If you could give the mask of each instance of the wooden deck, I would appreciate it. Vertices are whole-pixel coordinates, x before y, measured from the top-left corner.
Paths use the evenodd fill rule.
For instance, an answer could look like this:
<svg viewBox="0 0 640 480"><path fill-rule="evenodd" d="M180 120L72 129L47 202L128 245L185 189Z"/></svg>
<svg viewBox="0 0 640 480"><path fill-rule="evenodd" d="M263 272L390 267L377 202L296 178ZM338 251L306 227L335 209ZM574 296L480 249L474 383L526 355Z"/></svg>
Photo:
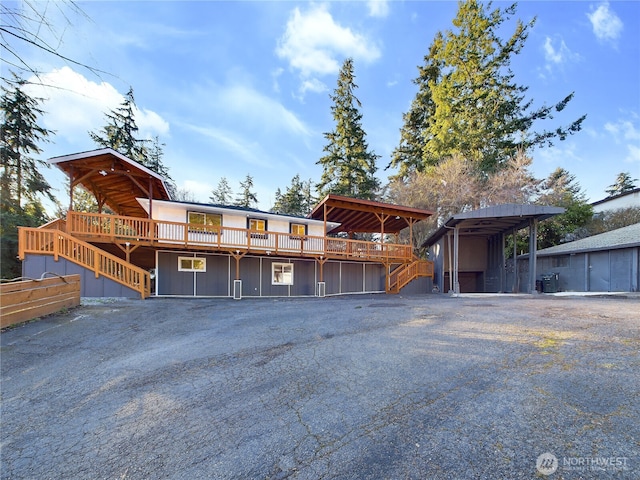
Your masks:
<svg viewBox="0 0 640 480"><path fill-rule="evenodd" d="M74 212L69 212L65 228L66 232L74 237L93 243L113 243L121 245L129 244L127 248L147 246L226 252L237 255L249 253L331 259L348 259L377 262L385 264L408 263L414 261L412 247L408 245L352 240L343 238L295 235L288 233L265 231L226 227L217 227L123 216Z"/></svg>

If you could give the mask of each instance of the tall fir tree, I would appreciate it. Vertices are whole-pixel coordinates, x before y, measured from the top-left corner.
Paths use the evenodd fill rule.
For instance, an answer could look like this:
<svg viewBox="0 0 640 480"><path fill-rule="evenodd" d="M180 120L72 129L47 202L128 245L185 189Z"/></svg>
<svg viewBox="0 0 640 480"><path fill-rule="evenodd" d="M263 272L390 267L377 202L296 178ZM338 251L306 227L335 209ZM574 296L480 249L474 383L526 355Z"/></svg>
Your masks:
<svg viewBox="0 0 640 480"><path fill-rule="evenodd" d="M635 182L639 179L632 179L630 172L622 172L617 175L615 183L609 186L605 191L609 196L613 196L621 194L632 190L636 188Z"/></svg>
<svg viewBox="0 0 640 480"><path fill-rule="evenodd" d="M40 172L39 168L48 168L48 164L41 160L34 158L33 155L41 153L40 143L48 141L48 136L54 132L38 125L38 117L44 113L39 106L43 99L32 97L25 92L26 81L14 75L12 82L1 86L2 94L0 101L0 107L2 111L2 123L0 127L0 157L2 172L0 179L2 189L3 205L7 202L14 202L18 208L24 207L25 201L34 201L37 195L44 195L53 200L50 186Z"/></svg>
<svg viewBox="0 0 640 480"><path fill-rule="evenodd" d="M276 213L298 216L305 216L312 210L314 199L311 193L311 180L305 181L301 181L299 174L296 174L291 181L291 185L286 190L283 195L279 187L276 192L274 205L271 210Z"/></svg>
<svg viewBox="0 0 640 480"><path fill-rule="evenodd" d="M114 110L104 115L108 123L98 132L89 132L90 137L99 146L113 149L133 160L145 166L150 164L147 151L144 140L137 138L138 128L135 119L135 112L136 106L134 97L133 88L130 87L122 103Z"/></svg>
<svg viewBox="0 0 640 480"><path fill-rule="evenodd" d="M324 135L328 142L323 151L327 153L316 163L324 167L321 179L316 188L322 196L331 193L362 199L374 199L378 193L379 187L379 180L374 176L377 170L376 163L379 156L370 151L366 141L366 135L362 125L362 115L359 111L361 104L353 92L356 88L353 61L350 57L344 61L338 76L337 87L330 97L334 103L331 109L333 118L336 125L334 130Z"/></svg>
<svg viewBox="0 0 640 480"><path fill-rule="evenodd" d="M258 202L256 193L252 191L253 189L253 179L251 175L247 174L244 181L240 181L240 191L235 201L234 205L246 208L254 208Z"/></svg>
<svg viewBox="0 0 640 480"><path fill-rule="evenodd" d="M47 222L48 217L41 202L43 196L55 201L51 187L40 172L40 168L49 166L44 162L33 157L42 152L39 144L48 140L48 136L54 132L38 125L38 117L44 113L40 108L41 99L29 96L25 91L26 82L15 74L11 80L2 85L2 96L0 100L0 107L2 111L2 122L0 126L0 163L2 170L0 177L0 252L0 276L5 279L21 276L21 265L17 258L18 250L18 226L35 227Z"/></svg>
<svg viewBox="0 0 640 480"><path fill-rule="evenodd" d="M230 205L232 201L233 197L232 189L231 188L226 177L221 177L217 186L216 189L212 190L210 198L209 198L211 203L221 205Z"/></svg>
<svg viewBox="0 0 640 480"><path fill-rule="evenodd" d="M131 86L122 103L116 109L104 115L108 123L97 132L89 132L91 139L99 146L113 149L159 174L166 180L171 194L175 194L176 189L168 169L163 163L164 147L157 136L152 140L141 139L137 137L139 131L135 119L136 106L132 87Z"/></svg>
<svg viewBox="0 0 640 480"><path fill-rule="evenodd" d="M504 41L498 34L505 28L503 24L515 14L516 4L503 9L498 8L490 11L491 3L486 5L476 0L464 0L459 2L457 15L453 21L454 29L437 34L416 80L419 90L402 128L400 146L394 151L390 165L400 169L400 175L415 169L423 170L453 155L460 155L478 164L482 172L496 171L520 150L527 152L533 148L553 143L579 131L586 116L582 116L568 125L541 131L533 130L539 122L553 119L555 113L564 110L573 97L573 92L554 105L534 108L532 101L524 98L528 87L517 84L510 66L512 58L523 49L535 19L526 24L518 20L513 34ZM416 146L421 148L419 159Z"/></svg>

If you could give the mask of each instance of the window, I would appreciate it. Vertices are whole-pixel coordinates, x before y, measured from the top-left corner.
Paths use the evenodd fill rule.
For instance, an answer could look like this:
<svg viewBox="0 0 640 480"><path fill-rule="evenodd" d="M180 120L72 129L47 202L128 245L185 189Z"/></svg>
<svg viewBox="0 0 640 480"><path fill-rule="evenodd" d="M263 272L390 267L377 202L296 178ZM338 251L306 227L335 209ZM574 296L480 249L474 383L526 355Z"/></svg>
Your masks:
<svg viewBox="0 0 640 480"><path fill-rule="evenodd" d="M222 224L222 215L218 214L195 212L188 212L188 222L190 225L189 230L193 232L204 232L217 234L219 229L210 227L220 227ZM202 228L198 226L202 224Z"/></svg>
<svg viewBox="0 0 640 480"><path fill-rule="evenodd" d="M206 272L206 258L190 257L178 257L178 271L191 272Z"/></svg>
<svg viewBox="0 0 640 480"><path fill-rule="evenodd" d="M552 267L568 267L569 265L569 255L562 255L560 256L556 256L552 257Z"/></svg>
<svg viewBox="0 0 640 480"><path fill-rule="evenodd" d="M293 264L287 263L272 263L272 285L293 285Z"/></svg>
<svg viewBox="0 0 640 480"><path fill-rule="evenodd" d="M255 238L268 239L268 234L256 233L255 231L266 232L267 223L265 219L247 218L247 229L254 231L251 234L251 238Z"/></svg>
<svg viewBox="0 0 640 480"><path fill-rule="evenodd" d="M290 233L293 235L289 238L299 240L303 237L307 235L307 226L308 225L291 223L290 226Z"/></svg>

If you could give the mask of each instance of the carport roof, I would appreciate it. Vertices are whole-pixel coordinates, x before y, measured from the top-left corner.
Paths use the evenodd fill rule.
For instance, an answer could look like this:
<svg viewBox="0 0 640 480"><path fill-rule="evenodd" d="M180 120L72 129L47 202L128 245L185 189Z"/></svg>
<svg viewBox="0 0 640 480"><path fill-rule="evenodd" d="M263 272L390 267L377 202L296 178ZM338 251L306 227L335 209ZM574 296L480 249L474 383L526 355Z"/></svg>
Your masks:
<svg viewBox="0 0 640 480"><path fill-rule="evenodd" d="M428 247L434 244L452 228L458 227L459 235L486 237L521 229L527 227L531 219L542 220L564 213L565 209L560 207L525 204L502 204L457 214L451 217L423 243L422 247Z"/></svg>
<svg viewBox="0 0 640 480"><path fill-rule="evenodd" d="M358 199L331 194L329 194L317 205L309 215L309 218L322 220L326 217L327 221L341 224L327 233L349 232L368 233L380 233L383 227L385 233L397 233L409 226L432 215L432 211L368 200Z"/></svg>

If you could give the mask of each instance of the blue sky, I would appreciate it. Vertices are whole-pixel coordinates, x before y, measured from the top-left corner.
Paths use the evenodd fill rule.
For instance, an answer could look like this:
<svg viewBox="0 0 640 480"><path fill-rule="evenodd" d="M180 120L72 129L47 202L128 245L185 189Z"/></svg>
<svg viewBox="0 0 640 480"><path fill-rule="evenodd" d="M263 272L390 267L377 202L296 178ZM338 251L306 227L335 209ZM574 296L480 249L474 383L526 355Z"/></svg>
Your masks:
<svg viewBox="0 0 640 480"><path fill-rule="evenodd" d="M346 57L353 57L364 126L371 149L380 156L378 174L384 183L392 171L384 170L398 141L402 119L417 91L412 82L437 31L452 28L457 2L404 1L262 2L180 1L105 2L78 2L84 16L53 3L38 2L51 25L41 35L52 35L59 53L108 73L97 74L24 45L19 46L22 57L43 72L44 82L59 88L34 88L32 93L45 98L42 125L58 132L43 149L42 159L96 148L87 132L105 125L104 113L118 106L131 85L139 110L136 115L141 137L159 136L166 148L164 160L179 188L190 190L198 201L205 202L223 175L236 193L246 174L252 175L261 209L271 208L277 187L284 191L295 174L318 182L322 170L316 165L326 141L322 134L333 129L330 94L335 87L338 70ZM528 96L537 105L554 104L573 91L576 97L548 128L567 123L587 113L582 131L554 147L532 151L534 175L542 179L559 166L574 174L591 201L600 200L621 170L640 178L640 2L526 1L519 3L515 18L505 24L503 39L512 33L516 17L525 21L538 17L523 52L511 64L518 83L529 86ZM51 168L44 174L59 191L57 195L65 204L66 194L61 188L62 174Z"/></svg>

